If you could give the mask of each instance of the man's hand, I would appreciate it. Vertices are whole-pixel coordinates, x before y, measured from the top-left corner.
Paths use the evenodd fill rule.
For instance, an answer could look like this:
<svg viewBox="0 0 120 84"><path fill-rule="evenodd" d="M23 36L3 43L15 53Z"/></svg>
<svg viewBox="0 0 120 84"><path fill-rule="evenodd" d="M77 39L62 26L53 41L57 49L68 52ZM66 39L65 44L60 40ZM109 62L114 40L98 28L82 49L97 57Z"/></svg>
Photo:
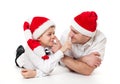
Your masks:
<svg viewBox="0 0 120 84"><path fill-rule="evenodd" d="M69 35L66 41L60 50L63 52L66 52L64 51L68 50L72 49L71 37Z"/></svg>
<svg viewBox="0 0 120 84"><path fill-rule="evenodd" d="M83 62L77 59L75 59L72 57L68 56L64 56L61 60L65 65L66 67L75 72L85 75L89 75L93 72L95 68L94 68Z"/></svg>
<svg viewBox="0 0 120 84"><path fill-rule="evenodd" d="M27 69L23 69L22 68L21 73L23 77L28 79L29 78L34 78L36 75L36 71L35 70Z"/></svg>
<svg viewBox="0 0 120 84"><path fill-rule="evenodd" d="M100 57L99 59L100 54L97 52L92 52L91 54L84 56L79 59L80 60L84 62L90 66L94 68L98 67L99 65L100 67L101 61Z"/></svg>

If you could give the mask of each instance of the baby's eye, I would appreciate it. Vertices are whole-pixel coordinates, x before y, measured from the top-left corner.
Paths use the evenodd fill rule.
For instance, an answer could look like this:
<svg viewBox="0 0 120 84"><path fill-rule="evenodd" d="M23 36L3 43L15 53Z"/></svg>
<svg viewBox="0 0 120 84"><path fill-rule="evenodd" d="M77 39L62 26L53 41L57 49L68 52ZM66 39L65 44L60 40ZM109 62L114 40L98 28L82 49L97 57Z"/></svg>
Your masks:
<svg viewBox="0 0 120 84"><path fill-rule="evenodd" d="M50 34L47 35L50 36L51 36L51 32Z"/></svg>

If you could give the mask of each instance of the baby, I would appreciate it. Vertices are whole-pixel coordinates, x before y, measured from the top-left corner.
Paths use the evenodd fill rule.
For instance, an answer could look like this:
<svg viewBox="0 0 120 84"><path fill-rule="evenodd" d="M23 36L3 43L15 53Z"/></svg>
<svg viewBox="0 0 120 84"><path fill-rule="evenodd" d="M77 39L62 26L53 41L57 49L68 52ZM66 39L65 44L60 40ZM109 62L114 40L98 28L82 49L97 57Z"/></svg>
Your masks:
<svg viewBox="0 0 120 84"><path fill-rule="evenodd" d="M66 42L62 47L59 41L55 35L55 24L49 19L45 17L41 17L37 16L35 18L34 16L31 22L32 23L30 23L26 21L23 26L25 34L25 38L26 36L28 46L24 49L22 45L20 45L17 49L15 62L18 67L23 68L21 72L24 78L28 78L41 77L49 75L54 69L55 68L57 64L64 55L63 54L66 50L71 48L71 46L70 42L66 41Z"/></svg>

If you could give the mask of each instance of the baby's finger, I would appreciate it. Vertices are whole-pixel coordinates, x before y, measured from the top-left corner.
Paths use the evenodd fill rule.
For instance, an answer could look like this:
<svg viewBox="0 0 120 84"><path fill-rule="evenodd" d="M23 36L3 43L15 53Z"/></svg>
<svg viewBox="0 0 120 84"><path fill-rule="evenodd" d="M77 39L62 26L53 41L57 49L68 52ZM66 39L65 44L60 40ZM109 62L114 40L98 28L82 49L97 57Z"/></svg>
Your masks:
<svg viewBox="0 0 120 84"><path fill-rule="evenodd" d="M55 35L55 40L57 44L59 41L57 37Z"/></svg>
<svg viewBox="0 0 120 84"><path fill-rule="evenodd" d="M21 72L27 72L27 69L22 69Z"/></svg>

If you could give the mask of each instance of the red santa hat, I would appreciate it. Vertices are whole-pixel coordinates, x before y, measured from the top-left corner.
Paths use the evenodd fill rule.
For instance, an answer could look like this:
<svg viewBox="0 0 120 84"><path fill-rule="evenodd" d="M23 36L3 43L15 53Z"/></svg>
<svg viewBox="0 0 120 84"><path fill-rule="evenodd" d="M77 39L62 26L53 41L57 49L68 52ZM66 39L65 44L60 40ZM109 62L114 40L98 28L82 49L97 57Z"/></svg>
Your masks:
<svg viewBox="0 0 120 84"><path fill-rule="evenodd" d="M43 56L41 58L45 60L49 58L45 53L45 51L43 47L40 46L42 45L38 42L37 38L38 40L38 36L39 38L49 27L54 25L55 26L54 22L53 22L47 18L45 17L34 17L31 22L30 24L28 21L24 22L23 28L25 33L25 38L26 36L27 43L30 48L36 55L41 56Z"/></svg>
<svg viewBox="0 0 120 84"><path fill-rule="evenodd" d="M90 37L94 36L96 30L97 24L97 14L93 11L86 11L84 12L83 12L75 17L74 18L73 23L72 21L72 26L78 31L82 34Z"/></svg>
<svg viewBox="0 0 120 84"><path fill-rule="evenodd" d="M35 39L35 40L45 32L50 26L55 25L52 21L45 17L34 17L32 20L30 27L31 32L33 35L33 39Z"/></svg>

